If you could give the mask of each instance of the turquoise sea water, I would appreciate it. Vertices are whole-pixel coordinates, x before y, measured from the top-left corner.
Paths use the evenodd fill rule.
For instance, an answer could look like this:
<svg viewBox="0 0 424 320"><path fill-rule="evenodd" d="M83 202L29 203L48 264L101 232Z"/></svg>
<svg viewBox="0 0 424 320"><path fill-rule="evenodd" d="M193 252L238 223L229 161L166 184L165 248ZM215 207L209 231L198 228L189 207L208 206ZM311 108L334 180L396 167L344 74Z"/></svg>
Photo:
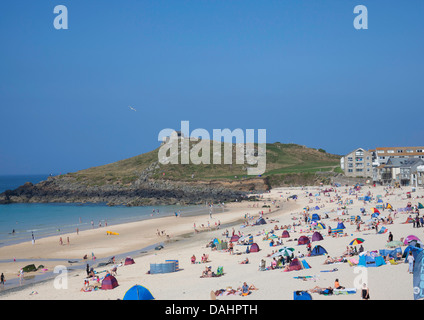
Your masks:
<svg viewBox="0 0 424 320"><path fill-rule="evenodd" d="M71 232L75 232L77 228L81 231L93 228L105 227L107 222L107 226L153 218L173 215L178 211L183 216L199 214L208 214L209 210L203 206L190 206L186 207L180 206L131 207L119 206L110 207L105 204L78 204L52 203L50 204L20 204L0 205L0 246L3 246L26 241L31 241L34 234L35 241L43 237L63 234ZM36 176L0 176L0 192L10 189L14 189L27 182L37 183L46 179L49 175L38 175Z"/></svg>

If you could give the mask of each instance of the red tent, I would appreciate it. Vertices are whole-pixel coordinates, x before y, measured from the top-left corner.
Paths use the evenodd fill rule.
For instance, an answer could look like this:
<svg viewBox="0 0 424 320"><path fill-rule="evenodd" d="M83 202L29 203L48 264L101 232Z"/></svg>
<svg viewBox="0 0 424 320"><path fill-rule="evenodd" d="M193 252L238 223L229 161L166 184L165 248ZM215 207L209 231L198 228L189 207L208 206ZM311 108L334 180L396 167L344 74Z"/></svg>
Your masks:
<svg viewBox="0 0 424 320"><path fill-rule="evenodd" d="M301 270L302 268L302 266L300 262L297 258L296 258L292 260L289 265L289 271L297 270Z"/></svg>
<svg viewBox="0 0 424 320"><path fill-rule="evenodd" d="M131 257L127 257L125 260L124 266L125 265L130 265L135 263L135 262Z"/></svg>
<svg viewBox="0 0 424 320"><path fill-rule="evenodd" d="M260 250L258 245L257 243L253 243L250 248L250 250L249 248L250 252L259 252L259 250Z"/></svg>
<svg viewBox="0 0 424 320"><path fill-rule="evenodd" d="M323 236L317 231L312 235L312 241L319 241L323 240Z"/></svg>
<svg viewBox="0 0 424 320"><path fill-rule="evenodd" d="M301 236L298 240L298 245L302 245L309 244L310 242L309 238L306 236Z"/></svg>
<svg viewBox="0 0 424 320"><path fill-rule="evenodd" d="M405 222L403 222L403 224L412 223L414 222L414 219L410 217L409 216Z"/></svg>
<svg viewBox="0 0 424 320"><path fill-rule="evenodd" d="M230 242L237 242L238 241L240 237L237 235L233 235L230 240Z"/></svg>
<svg viewBox="0 0 424 320"><path fill-rule="evenodd" d="M286 230L284 230L282 234L282 238L289 238L290 236L289 232Z"/></svg>
<svg viewBox="0 0 424 320"><path fill-rule="evenodd" d="M113 289L119 285L116 278L111 275L108 275L108 276L104 278L101 285L101 289L104 290L108 290Z"/></svg>

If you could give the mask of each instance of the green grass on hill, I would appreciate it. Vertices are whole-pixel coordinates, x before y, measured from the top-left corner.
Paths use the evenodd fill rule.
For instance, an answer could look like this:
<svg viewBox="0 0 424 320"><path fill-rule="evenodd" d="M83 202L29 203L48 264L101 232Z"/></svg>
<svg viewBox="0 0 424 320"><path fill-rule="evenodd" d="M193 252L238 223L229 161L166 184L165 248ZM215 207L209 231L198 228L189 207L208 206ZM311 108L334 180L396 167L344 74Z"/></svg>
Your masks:
<svg viewBox="0 0 424 320"><path fill-rule="evenodd" d="M235 156L236 152L235 144L232 144L233 164L170 164L164 165L158 163L158 156L159 148L147 153L112 163L79 171L74 173L70 173L64 176L75 178L78 182L83 182L89 185L104 185L108 184L123 185L129 185L140 177L146 169L150 168L149 177L155 179L186 180L199 180L222 179L239 179L253 176L247 176L247 164L235 164ZM318 150L295 144L283 144L278 142L266 145L266 171L263 176L269 176L299 173L314 173L318 171L333 171L339 166L340 156L327 153L321 149ZM213 157L213 149L211 145L210 158L212 163ZM197 143L190 142L190 148ZM223 155L224 145L221 150Z"/></svg>

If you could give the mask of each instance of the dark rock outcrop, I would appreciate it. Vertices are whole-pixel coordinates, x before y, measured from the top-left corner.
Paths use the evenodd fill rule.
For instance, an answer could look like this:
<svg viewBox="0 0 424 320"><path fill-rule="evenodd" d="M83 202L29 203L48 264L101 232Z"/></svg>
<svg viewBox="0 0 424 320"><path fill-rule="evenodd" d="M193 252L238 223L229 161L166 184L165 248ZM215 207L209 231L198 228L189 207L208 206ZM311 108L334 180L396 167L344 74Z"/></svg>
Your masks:
<svg viewBox="0 0 424 320"><path fill-rule="evenodd" d="M210 201L219 202L241 201L251 191L264 191L269 188L263 179L250 179L235 181L221 181L217 180L205 181L180 181L145 179L139 179L130 186L116 185L108 185L98 186L81 183L72 177L62 176L60 177L51 177L37 184L27 183L14 190L8 190L0 195L0 204L17 203L48 203L52 202L71 203L106 203L110 205L121 205L134 206L166 204L203 204Z"/></svg>

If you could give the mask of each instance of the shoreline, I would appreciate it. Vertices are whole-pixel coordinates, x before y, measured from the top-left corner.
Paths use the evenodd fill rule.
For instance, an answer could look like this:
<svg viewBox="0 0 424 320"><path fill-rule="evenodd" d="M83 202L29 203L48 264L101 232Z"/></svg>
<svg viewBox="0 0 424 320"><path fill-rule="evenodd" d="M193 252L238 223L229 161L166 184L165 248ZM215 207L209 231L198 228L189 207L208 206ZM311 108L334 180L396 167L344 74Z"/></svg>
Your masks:
<svg viewBox="0 0 424 320"><path fill-rule="evenodd" d="M170 220L179 222L184 224L185 228L176 230L176 233L169 238L163 237L151 238L142 246L138 247L131 245L131 249L125 249L122 247L117 247L109 254L101 254L94 260L89 259L85 260L80 259L70 256L63 257L59 259L57 250L53 253L50 252L48 257L38 257L28 251L28 247L33 247L32 243L27 241L22 243L5 246L0 248L0 261L5 260L13 260L10 258L4 259L5 255L16 250L22 251L23 246L27 248L25 257L16 259L16 262L0 262L0 266L1 270L7 270L6 278L11 286L13 282L13 287L7 288L0 291L0 297L12 290L24 289L29 286L35 286L40 282L50 281L55 275L51 270L54 264L60 264L72 268L74 272L79 272L84 269L87 263L92 267L96 267L100 262L105 262L113 256L123 258L127 256L138 258L155 252L155 247L161 245L167 248L177 247L201 234L207 234L218 229L213 225L210 229L205 228L195 233L192 226L192 232L188 227L192 222L206 219L210 217L205 214L188 214L190 215L176 218L172 216L148 218L139 221L129 222L108 226L108 229L134 229L141 225L157 221L156 226L160 229L170 226ZM214 213L212 218L216 221L218 218L222 219L221 228L233 227L244 222L241 211L251 210L253 209L261 211L269 208L248 208L252 201L243 201L243 202L227 204L223 212ZM18 262L20 267L33 263L37 266L41 264L48 266L49 271L45 273L35 272L27 273L28 276L36 279L26 284L19 285L19 281L17 276L18 270ZM50 247L54 241L59 237L65 239L69 236L75 237L75 232L55 236L51 236L44 238L38 238L36 247L39 241L47 243ZM100 228L91 229L80 231L79 235L86 236L93 233L97 238L107 231L105 226ZM264 212L264 217L270 217L285 209L284 208L275 208L269 212ZM78 263L72 264L67 263L71 260L78 260ZM15 268L15 278L11 274L11 268Z"/></svg>

